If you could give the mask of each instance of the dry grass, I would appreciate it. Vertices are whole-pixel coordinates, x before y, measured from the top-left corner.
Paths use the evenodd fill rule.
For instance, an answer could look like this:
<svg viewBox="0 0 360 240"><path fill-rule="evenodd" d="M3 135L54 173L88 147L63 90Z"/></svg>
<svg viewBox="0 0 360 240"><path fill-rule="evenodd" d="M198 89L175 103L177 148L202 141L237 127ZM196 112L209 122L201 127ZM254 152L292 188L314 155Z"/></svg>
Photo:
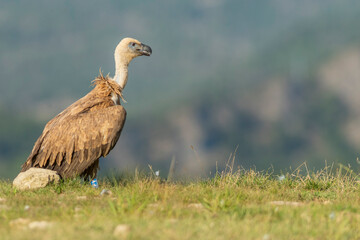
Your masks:
<svg viewBox="0 0 360 240"><path fill-rule="evenodd" d="M119 180L115 178L101 180L99 189L95 189L77 179L68 181L39 190L19 192L12 188L9 182L0 182L0 239L152 239L356 239L360 238L360 190L359 177L349 169L342 166L335 171L329 166L318 172L310 174L306 169L306 165L282 176L276 176L271 173L241 170L232 171L231 163L227 170L210 179L190 182L166 182L154 176L132 177L123 178ZM103 189L111 190L106 196L100 194Z"/></svg>

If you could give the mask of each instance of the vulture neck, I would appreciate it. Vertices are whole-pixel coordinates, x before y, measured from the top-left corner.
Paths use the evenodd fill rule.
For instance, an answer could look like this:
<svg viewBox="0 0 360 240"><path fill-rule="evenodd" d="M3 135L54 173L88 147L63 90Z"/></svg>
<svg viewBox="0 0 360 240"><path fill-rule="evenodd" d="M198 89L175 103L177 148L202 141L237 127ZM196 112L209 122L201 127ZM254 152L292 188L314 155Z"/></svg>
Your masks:
<svg viewBox="0 0 360 240"><path fill-rule="evenodd" d="M121 89L124 89L126 84L128 80L128 66L130 61L125 58L121 58L119 55L115 55L115 73L114 80L120 85Z"/></svg>

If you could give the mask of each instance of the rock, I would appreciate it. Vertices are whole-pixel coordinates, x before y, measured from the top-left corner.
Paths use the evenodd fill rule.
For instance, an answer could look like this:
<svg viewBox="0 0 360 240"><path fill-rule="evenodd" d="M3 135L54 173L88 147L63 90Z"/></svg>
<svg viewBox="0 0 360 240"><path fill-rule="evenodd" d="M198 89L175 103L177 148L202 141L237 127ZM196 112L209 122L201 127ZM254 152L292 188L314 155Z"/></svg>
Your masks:
<svg viewBox="0 0 360 240"><path fill-rule="evenodd" d="M12 220L9 222L10 227L19 228L25 229L29 223L30 221L30 219L23 218L20 218Z"/></svg>
<svg viewBox="0 0 360 240"><path fill-rule="evenodd" d="M23 218L19 218L13 220L9 222L10 227L17 228L25 229L29 229L36 230L34 229L42 230L47 229L53 226L53 224L52 222L42 221L30 221L30 219Z"/></svg>
<svg viewBox="0 0 360 240"><path fill-rule="evenodd" d="M106 196L104 195L111 196L112 195L112 191L105 189L103 189L100 194L102 196Z"/></svg>
<svg viewBox="0 0 360 240"><path fill-rule="evenodd" d="M49 169L35 168L31 168L25 172L22 172L14 179L13 184L14 187L20 190L32 189L41 188L46 186L50 183L58 183L60 179L60 177L57 173L56 171L48 170Z"/></svg>
<svg viewBox="0 0 360 240"><path fill-rule="evenodd" d="M87 198L87 196L77 196L76 199L79 200L86 200Z"/></svg>
<svg viewBox="0 0 360 240"><path fill-rule="evenodd" d="M42 230L47 229L51 227L52 227L53 223L45 221L32 221L34 222L30 222L28 226L29 229L35 229Z"/></svg>
<svg viewBox="0 0 360 240"><path fill-rule="evenodd" d="M272 205L280 205L295 206L300 206L305 205L301 202L285 201L270 201L272 202L268 202Z"/></svg>
<svg viewBox="0 0 360 240"><path fill-rule="evenodd" d="M265 234L265 236L264 234L262 239L265 240L270 240L271 239L269 234Z"/></svg>
<svg viewBox="0 0 360 240"><path fill-rule="evenodd" d="M126 239L130 232L130 226L126 224L120 224L116 226L113 233L114 236L119 238L122 239Z"/></svg>
<svg viewBox="0 0 360 240"><path fill-rule="evenodd" d="M205 207L200 203L190 203L190 205L189 203L187 207L189 208L202 209Z"/></svg>

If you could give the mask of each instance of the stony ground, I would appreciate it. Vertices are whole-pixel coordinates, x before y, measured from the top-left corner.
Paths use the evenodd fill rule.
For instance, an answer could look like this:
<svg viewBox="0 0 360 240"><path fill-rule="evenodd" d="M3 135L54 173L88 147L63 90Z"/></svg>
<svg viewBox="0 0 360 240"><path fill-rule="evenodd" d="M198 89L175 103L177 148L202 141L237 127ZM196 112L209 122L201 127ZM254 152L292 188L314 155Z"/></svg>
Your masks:
<svg viewBox="0 0 360 240"><path fill-rule="evenodd" d="M157 239L360 239L360 186L359 177L349 170L330 173L325 168L321 173L301 175L297 173L291 173L279 176L251 171L242 171L223 173L211 179L186 182L167 182L154 176L136 178L128 177L120 179L113 178L100 180L98 190L77 179L67 181L41 189L30 191L19 191L14 189L8 181L0 181L0 239Z"/></svg>

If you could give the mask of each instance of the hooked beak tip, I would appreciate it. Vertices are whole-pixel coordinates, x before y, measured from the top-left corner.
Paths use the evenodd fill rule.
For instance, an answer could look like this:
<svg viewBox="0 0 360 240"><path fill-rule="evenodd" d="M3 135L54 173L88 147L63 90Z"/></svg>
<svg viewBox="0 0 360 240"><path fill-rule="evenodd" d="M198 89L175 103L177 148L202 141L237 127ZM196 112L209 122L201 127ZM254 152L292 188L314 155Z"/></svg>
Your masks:
<svg viewBox="0 0 360 240"><path fill-rule="evenodd" d="M152 50L151 47L148 46L144 44L142 44L142 54L148 56L150 56L152 54Z"/></svg>

